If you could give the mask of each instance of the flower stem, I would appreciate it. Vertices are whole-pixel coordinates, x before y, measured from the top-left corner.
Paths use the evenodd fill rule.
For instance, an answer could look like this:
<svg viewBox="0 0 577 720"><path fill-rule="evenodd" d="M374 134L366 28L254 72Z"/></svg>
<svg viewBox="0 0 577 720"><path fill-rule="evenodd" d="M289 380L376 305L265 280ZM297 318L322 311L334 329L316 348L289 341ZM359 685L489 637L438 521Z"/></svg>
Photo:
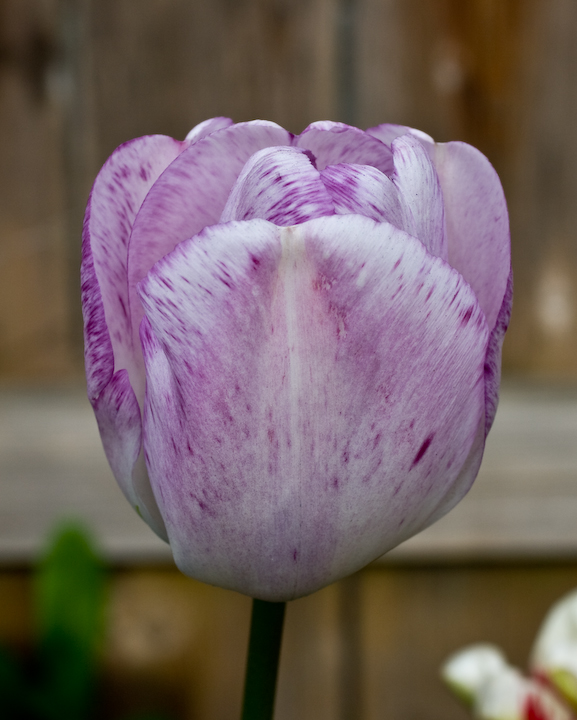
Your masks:
<svg viewBox="0 0 577 720"><path fill-rule="evenodd" d="M272 720L284 617L286 602L268 602L255 599L253 603L249 646L248 651L245 686L242 715L242 720Z"/></svg>

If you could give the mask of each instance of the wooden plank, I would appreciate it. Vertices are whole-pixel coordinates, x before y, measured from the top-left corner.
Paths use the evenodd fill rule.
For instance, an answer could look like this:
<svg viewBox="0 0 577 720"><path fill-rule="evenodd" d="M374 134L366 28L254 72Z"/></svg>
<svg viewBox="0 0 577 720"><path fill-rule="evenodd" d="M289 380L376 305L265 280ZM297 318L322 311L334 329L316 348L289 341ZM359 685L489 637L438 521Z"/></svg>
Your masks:
<svg viewBox="0 0 577 720"><path fill-rule="evenodd" d="M514 235L514 266L516 274L516 299L507 355L508 362L524 372L545 373L575 377L577 370L577 258L575 238L577 210L574 200L577 192L577 140L574 129L577 119L577 6L570 0L528 3L523 42L523 73L519 73L522 93L517 129L520 138L511 175L510 203Z"/></svg>
<svg viewBox="0 0 577 720"><path fill-rule="evenodd" d="M62 145L60 108L56 64L56 0L47 0L41 3L30 0L3 0L0 4L0 169L0 375L28 377L60 377L75 368L70 353L68 330L70 299L67 288L69 274L66 265L67 250L62 234L64 199L61 154Z"/></svg>
<svg viewBox="0 0 577 720"><path fill-rule="evenodd" d="M363 628L363 643L365 720L424 718L428 720L466 720L471 715L443 686L439 677L440 668L449 655L468 644L476 642L492 642L501 647L513 664L525 671L535 635L547 611L554 602L577 585L577 568L573 565L565 567L546 566L533 568L513 567L382 569L363 573L363 600L359 610Z"/></svg>
<svg viewBox="0 0 577 720"><path fill-rule="evenodd" d="M539 625L551 604L577 585L577 565L538 567L469 567L389 568L373 566L356 577L359 592L355 608L359 651L354 657L360 680L354 716L357 720L422 717L438 720L465 720L469 715L439 682L439 668L450 654L468 643L486 641L499 645L513 664L524 669ZM185 578L172 569L117 570L110 575L106 634L102 657L103 682L98 706L102 717L123 717L135 712L155 710L179 719L220 720L239 716L251 599ZM342 661L348 657L347 630L338 611L342 582L288 605L281 660L276 716L280 720L343 720L346 701L342 684ZM29 647L33 637L32 580L29 573L4 571L0 575L0 643L19 650Z"/></svg>
<svg viewBox="0 0 577 720"><path fill-rule="evenodd" d="M335 97L333 52L335 0L279 0L273 3L264 3L257 0L199 2L150 0L140 0L136 14L132 0L105 0L94 5L93 33L96 105L101 161L119 144L130 138L149 133L163 133L182 138L194 124L214 115L227 115L238 121L261 118L278 122L297 134L312 120L334 116Z"/></svg>
<svg viewBox="0 0 577 720"><path fill-rule="evenodd" d="M386 556L385 562L439 562L576 557L577 553L577 392L568 390L509 385L505 388L495 424L490 435L480 475L468 496L447 517ZM92 412L81 390L19 391L4 389L0 395L0 562L6 563L27 563L35 556L54 521L66 515L83 518L94 531L108 557L115 562L171 561L169 550L133 512L113 480L104 457Z"/></svg>

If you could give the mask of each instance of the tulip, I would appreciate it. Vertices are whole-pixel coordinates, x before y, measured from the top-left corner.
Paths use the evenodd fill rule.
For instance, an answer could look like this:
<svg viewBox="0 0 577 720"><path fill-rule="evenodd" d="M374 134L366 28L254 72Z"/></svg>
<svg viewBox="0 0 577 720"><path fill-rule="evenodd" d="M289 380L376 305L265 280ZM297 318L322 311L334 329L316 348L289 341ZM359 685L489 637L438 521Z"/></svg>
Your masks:
<svg viewBox="0 0 577 720"><path fill-rule="evenodd" d="M577 591L573 591L557 602L549 612L540 629L533 648L531 658L531 667L534 674L550 683L566 700L577 711Z"/></svg>
<svg viewBox="0 0 577 720"><path fill-rule="evenodd" d="M271 602L301 597L353 572L441 518L466 494L476 476L497 405L502 343L511 308L510 242L505 198L495 170L481 153L463 142L437 144L426 134L403 126L383 125L364 131L339 123L317 121L296 137L270 121L238 123L216 117L195 127L183 142L159 135L138 138L119 147L106 162L93 185L84 223L82 280L88 390L110 466L127 499L158 535L169 542L178 568L197 579Z"/></svg>
<svg viewBox="0 0 577 720"><path fill-rule="evenodd" d="M470 646L456 653L447 661L442 670L442 676L448 686L472 708L474 716L482 720L575 720L567 706L551 690L536 679L524 677L518 669L509 665L500 650L491 645L479 644Z"/></svg>

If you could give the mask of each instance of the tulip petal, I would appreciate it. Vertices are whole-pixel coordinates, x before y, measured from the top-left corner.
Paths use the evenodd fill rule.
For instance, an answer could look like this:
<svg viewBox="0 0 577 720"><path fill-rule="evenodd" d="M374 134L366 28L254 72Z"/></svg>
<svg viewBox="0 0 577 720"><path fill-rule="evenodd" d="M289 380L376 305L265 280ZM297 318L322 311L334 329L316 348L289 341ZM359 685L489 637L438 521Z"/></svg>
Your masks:
<svg viewBox="0 0 577 720"><path fill-rule="evenodd" d="M137 213L147 193L160 174L178 155L184 147L183 143L166 136L145 136L121 145L108 159L96 179L88 201L83 238L84 247L91 257L90 263L83 266L83 281L91 284L90 295L101 297L104 314L99 321L105 324L100 327L94 344L89 333L86 352L90 375L94 348L101 348L100 334L108 333L112 346L115 370L128 369L131 380L135 381L134 351L129 310L127 271L127 252L130 233Z"/></svg>
<svg viewBox="0 0 577 720"><path fill-rule="evenodd" d="M489 328L493 329L496 325L506 294L511 265L510 256L510 240L507 207L502 187L496 172L486 157L470 145L460 142L450 142L434 146L434 161L440 181L444 199L449 263L461 273L473 289L486 316ZM506 308L502 311L507 314Z"/></svg>
<svg viewBox="0 0 577 720"><path fill-rule="evenodd" d="M142 427L140 410L130 383L127 371L121 370L114 374L100 395L92 402L105 452L112 471L126 497L134 507L138 507L138 500L132 484L132 472L141 450L142 438Z"/></svg>
<svg viewBox="0 0 577 720"><path fill-rule="evenodd" d="M137 284L157 261L173 249L179 242L196 234L205 226L218 222L229 194L246 161L256 152L266 147L291 144L292 135L273 122L253 121L238 124L215 131L193 144L178 157L162 175L148 194L140 209L132 231L128 253L129 296L134 337L138 338L142 310L136 289ZM140 401L145 391L142 384L135 390Z"/></svg>
<svg viewBox="0 0 577 720"><path fill-rule="evenodd" d="M366 133L378 139L390 148L395 138L404 135L409 134L419 139L425 145L435 145L434 141L432 137L422 131L406 126L394 124L381 124L367 129Z"/></svg>
<svg viewBox="0 0 577 720"><path fill-rule="evenodd" d="M453 483L450 491L442 498L423 524L421 531L435 523L449 512L461 501L471 488L479 472L485 447L486 433L486 418L484 414L479 420L475 437L466 459Z"/></svg>
<svg viewBox="0 0 577 720"><path fill-rule="evenodd" d="M485 436L489 433L495 417L498 403L501 374L501 359L504 336L509 324L512 306L513 286L513 277L510 271L504 298L495 325L492 330L489 339L485 364L486 412Z"/></svg>
<svg viewBox="0 0 577 720"><path fill-rule="evenodd" d="M135 216L148 190L162 171L183 148L184 144L164 136L150 136L136 139L119 147L107 161L95 181L88 203L83 232L82 269L82 293L88 397L94 409L106 454L116 479L127 498L161 538L167 539L166 532L147 480L135 487L134 480L135 465L139 456L142 434L140 412L131 384L138 381L131 339L126 268L128 239Z"/></svg>
<svg viewBox="0 0 577 720"><path fill-rule="evenodd" d="M403 215L397 189L393 183L385 174L373 167L365 165L339 164L327 166L321 173L321 179L333 201L336 214L360 214L379 222L387 221L402 230Z"/></svg>
<svg viewBox="0 0 577 720"><path fill-rule="evenodd" d="M310 219L334 214L334 205L307 151L291 147L272 147L255 153L246 164L233 188L220 218L220 222L261 218L282 226L298 224Z"/></svg>
<svg viewBox="0 0 577 720"><path fill-rule="evenodd" d="M386 173L390 173L393 169L392 155L390 149L379 140L368 135L358 128L337 122L322 121L310 124L295 140L295 145L309 150L314 154L319 171L324 170L327 165L332 165L341 163L370 165Z"/></svg>
<svg viewBox="0 0 577 720"><path fill-rule="evenodd" d="M126 498L141 516L160 538L168 542L168 538L165 526L152 492L146 468L143 461L142 444L142 430L141 413L126 370L121 370L116 373L100 395L93 403L94 410L104 450L113 473Z"/></svg>
<svg viewBox="0 0 577 720"><path fill-rule="evenodd" d="M395 171L391 178L398 191L403 217L401 228L421 241L430 253L447 261L447 240L445 230L443 195L435 167L428 153L419 140L408 133L395 139L392 144L394 165Z"/></svg>
<svg viewBox="0 0 577 720"><path fill-rule="evenodd" d="M146 315L141 331L147 375L144 428L147 467L178 567L194 577L268 600L284 600L307 594L357 569L421 529L450 496L484 419L483 369L488 333L484 316L469 285L443 261L428 254L420 241L389 225L355 215L323 217L294 227L280 228L261 219L209 227L156 264L139 287Z"/></svg>
<svg viewBox="0 0 577 720"><path fill-rule="evenodd" d="M187 135L185 139L188 143L196 142L214 131L228 127L234 124L231 118L220 116L208 119L196 125Z"/></svg>

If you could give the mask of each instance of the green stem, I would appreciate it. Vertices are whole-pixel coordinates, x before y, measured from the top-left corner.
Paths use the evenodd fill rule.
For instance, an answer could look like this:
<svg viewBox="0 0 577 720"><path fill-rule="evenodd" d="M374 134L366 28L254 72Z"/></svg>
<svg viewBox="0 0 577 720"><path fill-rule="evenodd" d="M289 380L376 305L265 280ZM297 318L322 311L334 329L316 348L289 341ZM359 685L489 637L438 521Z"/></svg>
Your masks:
<svg viewBox="0 0 577 720"><path fill-rule="evenodd" d="M254 599L253 604L250 637L248 652L242 715L242 720L272 720L273 716L275 694L283 625L286 603L275 603Z"/></svg>

